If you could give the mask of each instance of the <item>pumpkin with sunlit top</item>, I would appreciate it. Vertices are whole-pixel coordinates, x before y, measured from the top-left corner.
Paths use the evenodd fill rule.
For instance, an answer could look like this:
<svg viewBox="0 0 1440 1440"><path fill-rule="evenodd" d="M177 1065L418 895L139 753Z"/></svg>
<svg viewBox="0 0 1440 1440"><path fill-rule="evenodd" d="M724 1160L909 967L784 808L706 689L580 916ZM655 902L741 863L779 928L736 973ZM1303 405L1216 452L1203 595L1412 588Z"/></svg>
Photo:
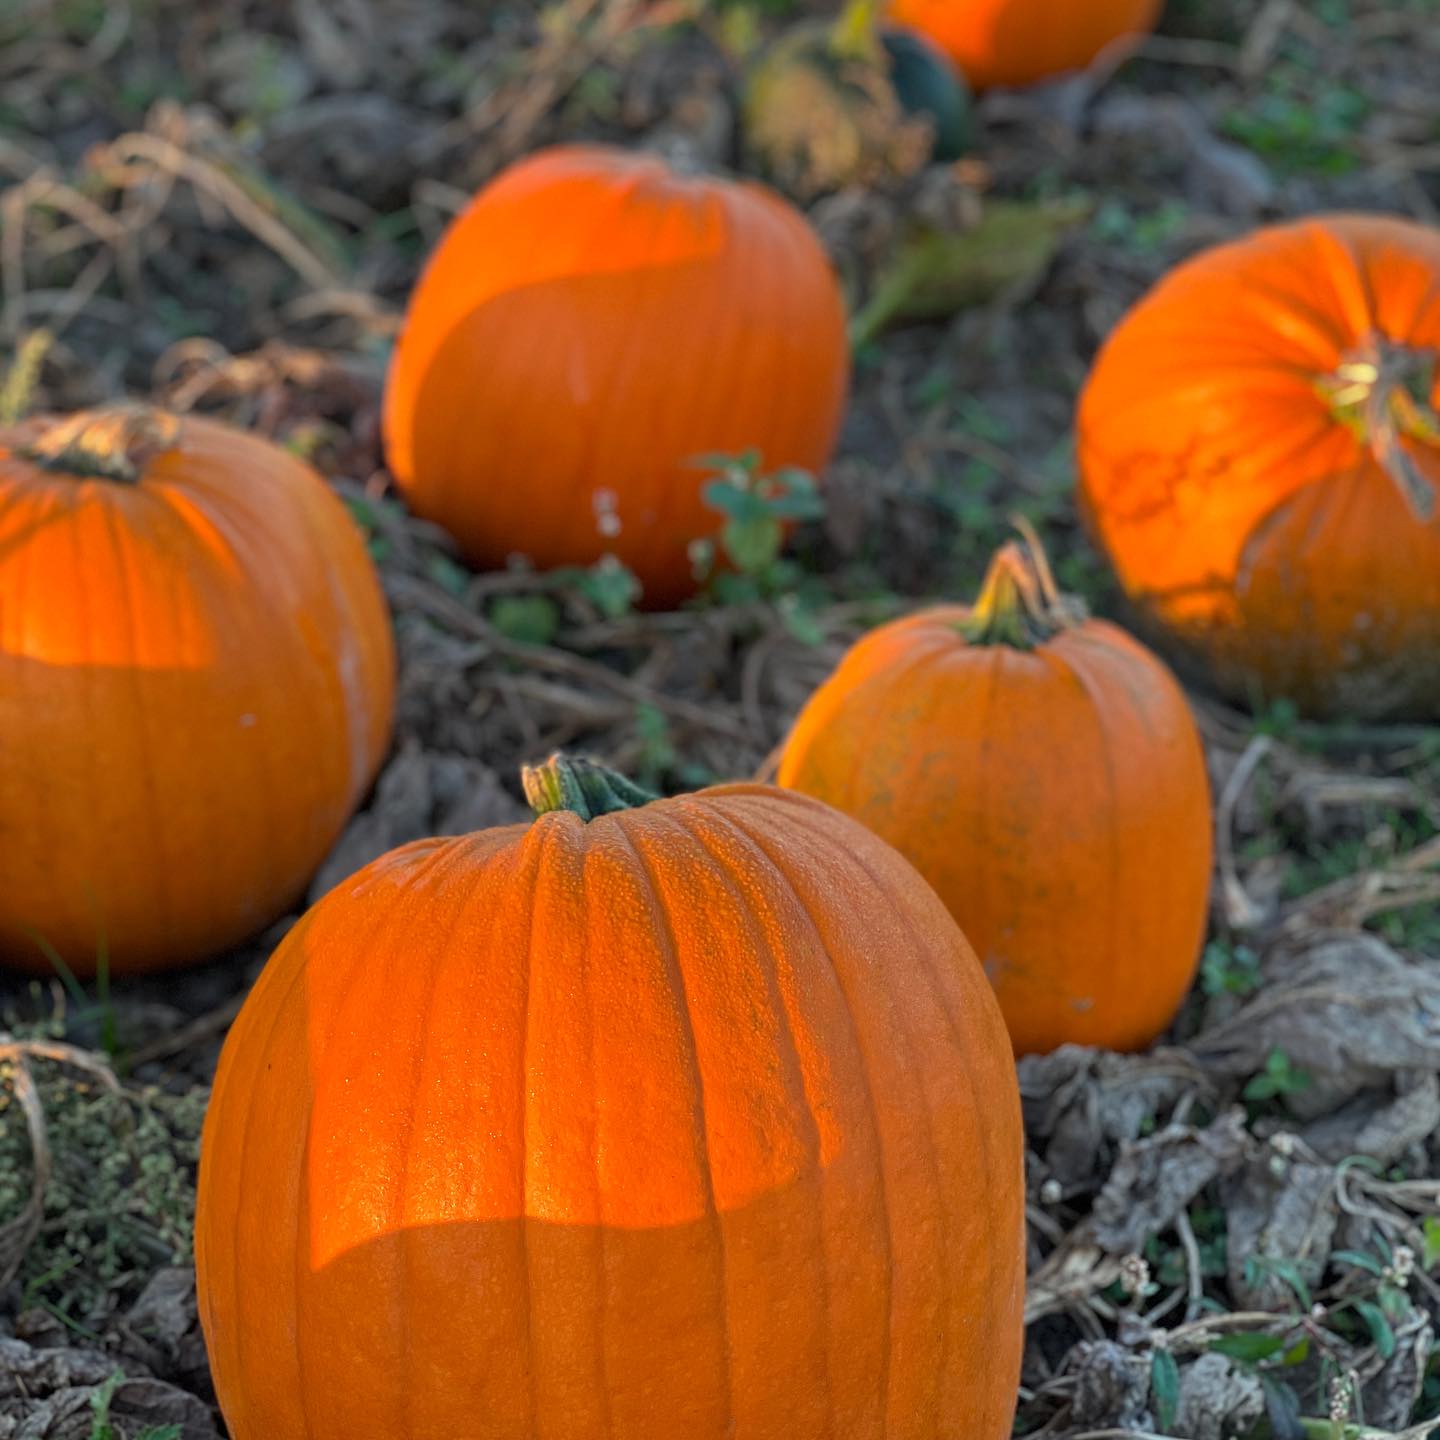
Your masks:
<svg viewBox="0 0 1440 1440"><path fill-rule="evenodd" d="M367 788L388 745L395 662L386 608L364 541L341 502L310 467L277 446L211 421L121 405L65 417L40 417L0 430L0 960L48 973L57 962L79 974L142 970L194 960L232 945L277 918L301 893Z"/></svg>
<svg viewBox="0 0 1440 1440"><path fill-rule="evenodd" d="M592 764L558 757L527 775L535 822L404 846L342 884L300 920L267 966L225 1044L203 1137L197 1220L198 1298L218 1396L234 1440L539 1440L943 1440L1006 1440L1012 1427L1022 1335L1024 1189L1018 1087L1002 1020L971 950L941 903L902 857L850 820L805 797L742 783L657 802Z"/></svg>
<svg viewBox="0 0 1440 1440"><path fill-rule="evenodd" d="M1122 56L1154 28L1162 8L1162 0L890 0L889 18L925 35L951 58L974 89L1025 86L1086 69L1103 55Z"/></svg>
<svg viewBox="0 0 1440 1440"><path fill-rule="evenodd" d="M1203 749L1184 695L1162 663L1118 627L1086 616L1056 588L1042 551L1011 544L998 554L977 605L933 607L864 636L802 710L781 754L778 781L841 808L900 850L934 886L971 940L994 986L1017 1053L1045 1053L1067 1042L1124 1051L1145 1048L1171 1023L1193 980L1206 924L1212 848L1209 788Z"/></svg>
<svg viewBox="0 0 1440 1440"><path fill-rule="evenodd" d="M1440 714L1440 229L1380 216L1336 215L1271 227L1204 253L1168 276L1122 321L1100 354L1081 401L1079 427L1082 505L1093 532L1136 611L1186 660L1196 664L1230 697L1258 705L1285 698L1316 717L1433 720Z"/></svg>
<svg viewBox="0 0 1440 1440"><path fill-rule="evenodd" d="M511 167L485 189L446 233L412 298L388 378L383 415L387 457L399 488L416 512L450 530L472 563L495 567L521 555L543 568L589 564L611 554L636 573L649 606L677 601L697 588L693 544L716 535L724 517L705 502L709 457L758 451L766 469L823 470L836 440L849 382L844 306L828 258L801 213L756 184L676 171L658 157L599 146L566 146L542 152Z"/></svg>

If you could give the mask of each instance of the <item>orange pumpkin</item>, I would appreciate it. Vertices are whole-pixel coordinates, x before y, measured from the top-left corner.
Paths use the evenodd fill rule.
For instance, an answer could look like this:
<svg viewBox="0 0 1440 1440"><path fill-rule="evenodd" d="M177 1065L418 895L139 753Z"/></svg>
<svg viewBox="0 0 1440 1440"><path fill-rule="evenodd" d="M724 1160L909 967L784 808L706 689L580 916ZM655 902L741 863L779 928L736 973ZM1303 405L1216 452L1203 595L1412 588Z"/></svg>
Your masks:
<svg viewBox="0 0 1440 1440"><path fill-rule="evenodd" d="M1144 1048L1170 1024L1192 980L1205 929L1212 847L1208 781L1202 747L1183 694L1162 663L1108 622L1089 620L1057 593L1041 554L1012 545L999 552L977 606L936 608L884 626L861 640L801 712L781 756L778 781L838 806L897 847L933 885L972 941L996 990L1017 1054L1043 1053L1070 1042L1121 1050Z"/></svg>
<svg viewBox="0 0 1440 1440"><path fill-rule="evenodd" d="M1269 228L1201 255L1164 280L1116 329L1094 368L1080 408L1081 499L1093 531L1138 611L1207 668L1222 690L1244 701L1287 696L1310 714L1356 718L1437 717L1440 698L1440 231L1388 217L1334 216Z"/></svg>
<svg viewBox="0 0 1440 1440"><path fill-rule="evenodd" d="M7 962L46 971L50 946L78 973L92 973L103 956L114 971L141 970L199 958L237 942L276 918L300 894L366 789L387 746L393 697L393 652L384 602L361 537L341 504L311 469L276 446L212 422L123 406L62 418L39 418L0 431L0 736L0 955Z"/></svg>
<svg viewBox="0 0 1440 1440"><path fill-rule="evenodd" d="M923 33L947 53L975 89L1024 86L1088 67L1107 49L1121 52L1151 30L1158 20L1164 0L890 0L890 18Z"/></svg>
<svg viewBox="0 0 1440 1440"><path fill-rule="evenodd" d="M767 468L823 469L836 440L849 380L844 308L829 261L801 214L778 197L753 184L678 174L657 158L601 147L564 147L517 163L483 191L447 233L415 292L389 375L384 416L388 464L414 510L448 528L472 562L493 567L520 553L543 567L590 563L612 553L639 576L649 605L673 602L695 590L691 543L716 534L723 518L701 498L708 476L696 462L707 455L758 449Z"/></svg>
<svg viewBox="0 0 1440 1440"><path fill-rule="evenodd" d="M196 1240L201 1309L218 1395L234 1440L447 1440L484 1433L491 1440L823 1440L1002 1440L1010 1434L1022 1341L1024 1193L1019 1095L1002 1021L966 940L926 884L887 846L823 805L761 785L730 785L655 803L597 768L557 758L529 778L535 822L407 846L376 862L316 905L277 950L226 1042L203 1137Z"/></svg>

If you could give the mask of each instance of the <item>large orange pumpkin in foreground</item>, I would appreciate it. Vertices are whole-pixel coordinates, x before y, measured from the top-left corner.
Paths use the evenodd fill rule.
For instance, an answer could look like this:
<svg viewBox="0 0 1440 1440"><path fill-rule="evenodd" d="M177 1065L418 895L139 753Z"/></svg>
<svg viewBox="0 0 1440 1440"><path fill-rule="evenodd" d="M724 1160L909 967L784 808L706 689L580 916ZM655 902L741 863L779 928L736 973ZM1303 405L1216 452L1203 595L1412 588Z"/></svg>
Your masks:
<svg viewBox="0 0 1440 1440"><path fill-rule="evenodd" d="M300 894L367 787L388 743L393 695L393 652L384 601L361 537L342 505L311 469L276 446L212 422L124 406L62 418L40 418L0 431L0 928L0 961L48 970L50 947L76 972L139 970L198 958L232 944L276 918Z"/></svg>
<svg viewBox="0 0 1440 1440"><path fill-rule="evenodd" d="M768 470L791 466L820 471L837 438L848 382L848 348L842 299L827 258L804 218L785 201L756 185L680 174L655 157L600 147L564 147L524 160L486 188L447 233L415 291L388 380L384 417L388 463L413 509L449 529L474 563L497 566L519 553L543 568L616 556L643 582L646 604L666 604L694 591L691 543L717 533L723 518L703 501L705 456L756 449Z"/></svg>
<svg viewBox="0 0 1440 1440"><path fill-rule="evenodd" d="M778 779L850 813L905 854L934 886L965 930L993 983L1017 1053L1043 1053L1069 1042L1127 1051L1147 1046L1170 1024L1192 980L1206 923L1212 844L1208 781L1202 747L1183 694L1163 664L1127 635L1106 622L1087 620L1055 590L1042 554L1011 545L999 553L977 606L937 608L884 626L861 640L803 710L783 751Z"/></svg>
<svg viewBox="0 0 1440 1440"><path fill-rule="evenodd" d="M1166 278L1117 328L1095 366L1079 411L1082 500L1093 530L1138 611L1209 669L1222 689L1242 700L1287 697L1321 717L1436 719L1440 702L1440 230L1380 217L1335 216L1275 227L1205 253Z"/></svg>
<svg viewBox="0 0 1440 1440"><path fill-rule="evenodd" d="M226 1042L203 1137L197 1232L200 1304L218 1395L234 1440L823 1440L1002 1440L1010 1434L1022 1339L1024 1195L1018 1089L1001 1018L965 939L929 888L892 849L816 801L749 784L653 803L583 762L555 760L529 778L536 822L407 846L378 861L312 908L273 957Z"/></svg>
<svg viewBox="0 0 1440 1440"><path fill-rule="evenodd" d="M1088 67L1104 50L1132 45L1153 28L1162 8L1162 0L891 0L889 14L894 20L924 34L948 54L975 89L1024 86Z"/></svg>

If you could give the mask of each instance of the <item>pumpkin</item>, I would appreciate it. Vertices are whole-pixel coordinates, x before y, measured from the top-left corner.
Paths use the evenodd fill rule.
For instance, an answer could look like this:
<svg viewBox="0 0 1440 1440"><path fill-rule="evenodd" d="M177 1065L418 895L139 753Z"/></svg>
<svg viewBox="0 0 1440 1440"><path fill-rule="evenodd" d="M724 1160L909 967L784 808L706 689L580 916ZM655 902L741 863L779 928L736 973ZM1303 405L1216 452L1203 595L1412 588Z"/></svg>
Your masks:
<svg viewBox="0 0 1440 1440"><path fill-rule="evenodd" d="M1179 658L1200 664L1225 693L1244 702L1286 698L1316 717L1435 719L1440 712L1440 230L1390 218L1338 215L1271 227L1202 254L1167 277L1120 324L1101 353L1082 397L1079 424L1082 505L1091 529L1139 614L1172 643Z"/></svg>
<svg viewBox="0 0 1440 1440"><path fill-rule="evenodd" d="M62 418L40 417L0 430L0 723L5 756L0 785L0 958L45 972L54 952L76 973L136 971L196 959L234 944L273 920L297 898L367 788L387 746L393 698L393 651L384 602L361 537L342 504L307 465L273 445L214 422L121 405Z"/></svg>
<svg viewBox="0 0 1440 1440"><path fill-rule="evenodd" d="M925 1440L1009 1437L1022 1343L1024 1189L1018 1088L1001 1018L964 937L913 868L862 828L809 799L743 783L653 803L616 777L578 760L554 759L528 776L535 822L404 846L331 892L286 936L225 1043L203 1137L196 1234L200 1306L218 1396L234 1440L525 1440L622 1436L627 1440Z"/></svg>
<svg viewBox="0 0 1440 1440"><path fill-rule="evenodd" d="M756 185L677 173L657 157L582 146L552 149L516 164L486 188L448 231L415 291L389 373L384 412L387 457L397 484L415 511L449 529L473 563L493 567L520 553L541 567L591 563L612 554L635 573L651 606L672 603L696 589L690 546L718 532L723 516L705 503L706 456L757 450L768 468L822 469L835 443L849 381L844 308L830 263L804 218L783 200Z"/></svg>
<svg viewBox="0 0 1440 1440"><path fill-rule="evenodd" d="M970 118L967 91L950 61L922 36L906 31L878 31L875 22L875 0L853 0L838 18L804 20L788 28L762 55L746 81L743 114L747 145L759 167L788 193L807 202L824 193L858 185L886 188L910 178L932 159L956 159L969 143Z"/></svg>
<svg viewBox="0 0 1440 1440"><path fill-rule="evenodd" d="M1160 661L1120 629L1084 614L1057 591L1041 551L1010 544L998 554L975 607L943 606L892 622L863 638L802 710L781 754L778 781L841 808L899 849L935 887L973 944L996 991L1017 1054L1045 1053L1067 1042L1130 1051L1149 1045L1172 1021L1193 979L1206 922L1212 847L1208 781L1202 747L1182 691Z"/></svg>
<svg viewBox="0 0 1440 1440"><path fill-rule="evenodd" d="M1162 0L891 0L889 18L924 34L945 51L975 89L1025 86L1089 67L1103 52L1121 53L1154 27L1162 8Z"/></svg>

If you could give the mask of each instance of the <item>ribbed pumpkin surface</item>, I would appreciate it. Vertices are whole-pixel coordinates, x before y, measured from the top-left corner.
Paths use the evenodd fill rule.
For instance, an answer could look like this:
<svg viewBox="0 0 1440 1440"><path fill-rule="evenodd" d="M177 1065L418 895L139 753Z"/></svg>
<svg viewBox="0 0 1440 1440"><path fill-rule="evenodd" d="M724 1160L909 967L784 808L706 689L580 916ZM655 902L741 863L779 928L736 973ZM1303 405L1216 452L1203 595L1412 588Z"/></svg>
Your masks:
<svg viewBox="0 0 1440 1440"><path fill-rule="evenodd" d="M368 786L389 741L395 660L385 605L361 537L342 505L310 468L278 447L207 420L182 418L172 441L149 455L132 481L48 471L19 454L53 431L56 420L41 418L0 432L0 872L0 953L5 961L48 971L37 936L79 973L91 973L102 954L117 972L193 960L233 944L276 918L300 894Z"/></svg>
<svg viewBox="0 0 1440 1440"><path fill-rule="evenodd" d="M1101 353L1082 400L1079 430L1083 504L1094 532L1133 603L1228 692L1245 701L1287 696L1308 712L1352 718L1407 716L1432 720L1440 711L1440 230L1382 217L1335 216L1270 228L1203 254L1168 277L1123 321Z"/></svg>
<svg viewBox="0 0 1440 1440"><path fill-rule="evenodd" d="M639 576L648 604L669 603L696 589L689 545L718 531L722 517L701 498L708 473L694 462L708 455L758 449L767 468L824 469L836 439L848 384L848 346L839 287L821 246L800 212L760 186L676 173L655 157L579 145L542 152L516 165L487 187L448 231L414 293L387 384L384 416L388 462L413 509L450 530L473 562L494 566L522 554L541 567L590 563L612 553Z"/></svg>
<svg viewBox="0 0 1440 1440"><path fill-rule="evenodd" d="M949 905L993 982L1017 1053L1043 1053L1070 1042L1126 1051L1147 1046L1171 1022L1193 978L1205 929L1211 854L1209 790L1203 753L1185 698L1162 664L1120 630L1097 620L1066 630L1032 650L970 644L961 633L971 611L947 606L884 626L858 643L802 712L782 754L778 780L855 816L910 859Z"/></svg>
<svg viewBox="0 0 1440 1440"><path fill-rule="evenodd" d="M572 813L458 839L418 842L377 862L312 909L272 959L226 1044L204 1137L197 1250L203 1315L219 1395L235 1440L589 1440L839 1440L1002 1440L1010 1431L1021 1339L1023 1194L1017 1085L1000 1017L968 946L936 897L890 848L813 800L734 785L583 823Z"/></svg>

